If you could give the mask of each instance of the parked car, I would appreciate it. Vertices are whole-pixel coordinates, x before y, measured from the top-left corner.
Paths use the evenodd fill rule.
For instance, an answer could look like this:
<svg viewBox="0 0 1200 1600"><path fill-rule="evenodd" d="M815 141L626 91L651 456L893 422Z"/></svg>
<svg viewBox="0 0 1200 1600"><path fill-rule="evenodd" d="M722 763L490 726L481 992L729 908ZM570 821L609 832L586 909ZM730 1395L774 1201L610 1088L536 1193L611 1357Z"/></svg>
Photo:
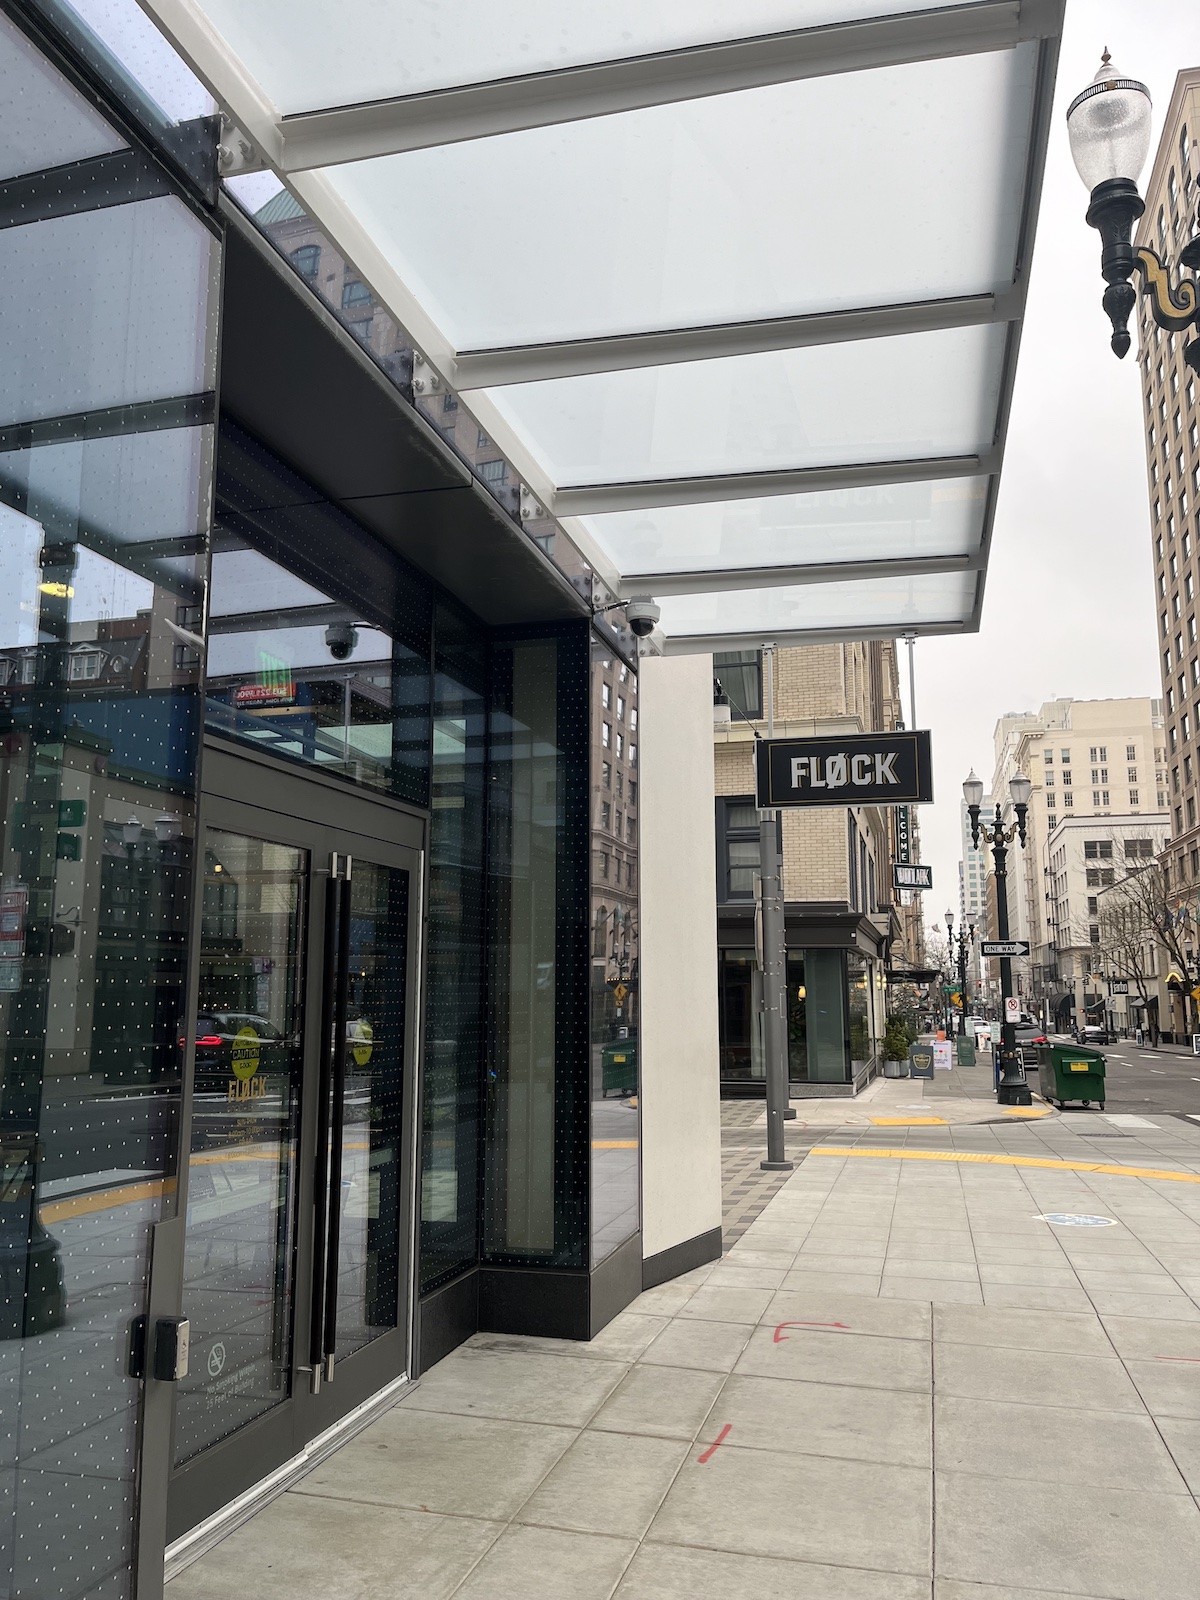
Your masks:
<svg viewBox="0 0 1200 1600"><path fill-rule="evenodd" d="M1048 1043L1046 1033L1039 1023L1020 1023L1015 1030L1016 1043L1021 1055L1023 1065L1027 1067L1038 1065L1037 1046Z"/></svg>

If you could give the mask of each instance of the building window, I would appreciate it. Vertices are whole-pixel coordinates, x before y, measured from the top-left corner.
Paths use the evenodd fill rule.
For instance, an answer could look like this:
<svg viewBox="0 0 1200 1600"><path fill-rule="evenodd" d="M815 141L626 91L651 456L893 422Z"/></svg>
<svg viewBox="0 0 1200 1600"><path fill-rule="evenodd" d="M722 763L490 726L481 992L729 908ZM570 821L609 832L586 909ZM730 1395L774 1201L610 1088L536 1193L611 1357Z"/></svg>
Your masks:
<svg viewBox="0 0 1200 1600"><path fill-rule="evenodd" d="M622 696L617 696L617 714L618 720L624 720L626 711L626 702Z"/></svg>
<svg viewBox="0 0 1200 1600"><path fill-rule="evenodd" d="M605 788L611 788L611 781L612 773L611 764L606 761L602 763L602 782Z"/></svg>
<svg viewBox="0 0 1200 1600"><path fill-rule="evenodd" d="M1070 786L1073 782L1073 773L1069 771L1064 771L1062 775L1062 779L1064 786Z"/></svg>
<svg viewBox="0 0 1200 1600"><path fill-rule="evenodd" d="M611 746L611 726L607 723L602 723L601 728L601 732L602 746L607 749Z"/></svg>
<svg viewBox="0 0 1200 1600"><path fill-rule="evenodd" d="M1073 808L1074 801L1073 798L1073 794L1068 792L1069 793L1064 794L1063 801L1064 807L1069 808Z"/></svg>
<svg viewBox="0 0 1200 1600"><path fill-rule="evenodd" d="M1129 801L1130 807L1136 809L1140 804L1138 789L1130 789L1129 794Z"/></svg>
<svg viewBox="0 0 1200 1600"><path fill-rule="evenodd" d="M1047 770L1044 775L1044 783L1047 789L1053 788L1055 779L1055 773L1051 770Z"/></svg>
<svg viewBox="0 0 1200 1600"><path fill-rule="evenodd" d="M1063 764L1069 764L1071 760L1071 754L1070 749L1062 749L1060 752L1060 759Z"/></svg>
<svg viewBox="0 0 1200 1600"><path fill-rule="evenodd" d="M442 410L444 414L451 414L457 412L460 404L456 395L446 390L442 397Z"/></svg>
<svg viewBox="0 0 1200 1600"><path fill-rule="evenodd" d="M603 709L609 709L611 704L611 686L606 682L603 681L601 695Z"/></svg>
<svg viewBox="0 0 1200 1600"><path fill-rule="evenodd" d="M1127 782L1135 785L1138 781L1137 767L1131 767L1127 769Z"/></svg>
<svg viewBox="0 0 1200 1600"><path fill-rule="evenodd" d="M506 461L499 459L480 462L479 469L483 481L490 483L497 483L502 482L507 478L508 467Z"/></svg>
<svg viewBox="0 0 1200 1600"><path fill-rule="evenodd" d="M372 293L368 286L360 280L349 280L343 284L341 299L341 304L344 311L363 307L372 302Z"/></svg>
<svg viewBox="0 0 1200 1600"><path fill-rule="evenodd" d="M750 798L718 799L718 838L723 844L725 900L745 900L754 898L761 864L758 813Z"/></svg>
<svg viewBox="0 0 1200 1600"><path fill-rule="evenodd" d="M713 658L714 672L729 700L735 715L739 713L752 720L762 717L762 691L761 652L757 650L740 650L740 651L716 653Z"/></svg>
<svg viewBox="0 0 1200 1600"><path fill-rule="evenodd" d="M1044 757L1043 757L1045 764L1050 765L1053 763L1054 755L1052 750L1048 749L1044 752Z"/></svg>
<svg viewBox="0 0 1200 1600"><path fill-rule="evenodd" d="M319 270L320 254L320 247L313 244L307 244L291 252L290 259L300 275L310 281L315 279Z"/></svg>
<svg viewBox="0 0 1200 1600"><path fill-rule="evenodd" d="M619 730L616 734L616 756L618 760L622 759L624 755L624 736Z"/></svg>

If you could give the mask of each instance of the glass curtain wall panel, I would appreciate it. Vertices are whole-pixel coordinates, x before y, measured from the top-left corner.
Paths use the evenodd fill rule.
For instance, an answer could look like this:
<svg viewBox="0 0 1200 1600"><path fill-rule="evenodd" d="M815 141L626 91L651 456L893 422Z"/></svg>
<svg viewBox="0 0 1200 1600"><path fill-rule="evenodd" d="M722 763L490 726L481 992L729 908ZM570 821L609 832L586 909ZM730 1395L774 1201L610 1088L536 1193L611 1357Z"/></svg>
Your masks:
<svg viewBox="0 0 1200 1600"><path fill-rule="evenodd" d="M638 789L638 730L637 673L606 642L594 637L591 644L590 691L591 980L590 985L591 1254L594 1265L640 1228Z"/></svg>
<svg viewBox="0 0 1200 1600"><path fill-rule="evenodd" d="M480 1078L483 1046L484 914L486 820L487 646L482 631L445 605L438 605L434 620L434 670L429 882L420 1215L420 1287L425 1292L475 1264L478 1255Z"/></svg>
<svg viewBox="0 0 1200 1600"><path fill-rule="evenodd" d="M484 1256L488 1261L584 1268L588 1263L589 979L589 636L585 623L493 643L488 802L488 1001L485 1106L487 1146L483 1203Z"/></svg>
<svg viewBox="0 0 1200 1600"><path fill-rule="evenodd" d="M431 585L232 422L222 418L217 461L217 523L213 556L205 720L210 730L423 807L429 802ZM340 560L331 565L328 552L336 547Z"/></svg>
<svg viewBox="0 0 1200 1600"><path fill-rule="evenodd" d="M806 1052L808 1082L844 1082L848 1080L848 1026L846 1012L846 969L844 952L834 949L809 949L804 954Z"/></svg>
<svg viewBox="0 0 1200 1600"><path fill-rule="evenodd" d="M396 94L411 94L467 82L520 75L793 28L892 13L908 8L901 0L748 0L733 13L723 0L702 0L685 8L669 0L621 0L596 8L564 8L555 0L522 0L499 7L486 0L469 0L448 10L439 8L432 27L428 7L401 7L387 14L388 28L370 32L379 10L370 0L352 0L333 10L315 0L273 0L251 8L234 0L211 0L205 9L216 27L262 81L284 113L358 102Z"/></svg>
<svg viewBox="0 0 1200 1600"><path fill-rule="evenodd" d="M725 570L763 566L821 566L848 562L971 554L980 547L986 503L987 479L958 478L905 484L890 484L607 514L583 519L585 526L627 574Z"/></svg>
<svg viewBox="0 0 1200 1600"><path fill-rule="evenodd" d="M456 349L467 351L899 304L993 292L1012 281L1025 176L1037 46L832 74L352 162L326 169L334 192L361 220ZM511 195L537 196L538 216L553 218L533 249L497 253L479 270L479 243L505 232ZM880 249L880 240L911 241L918 216L923 234L915 248Z"/></svg>
<svg viewBox="0 0 1200 1600"><path fill-rule="evenodd" d="M186 950L193 868L213 430L219 239L83 96L0 16L0 595L0 1378L5 1426L0 1433L0 1561L6 1593L119 1596L130 1593L142 1386L127 1373L130 1326L147 1305L152 1226L174 1213Z"/></svg>

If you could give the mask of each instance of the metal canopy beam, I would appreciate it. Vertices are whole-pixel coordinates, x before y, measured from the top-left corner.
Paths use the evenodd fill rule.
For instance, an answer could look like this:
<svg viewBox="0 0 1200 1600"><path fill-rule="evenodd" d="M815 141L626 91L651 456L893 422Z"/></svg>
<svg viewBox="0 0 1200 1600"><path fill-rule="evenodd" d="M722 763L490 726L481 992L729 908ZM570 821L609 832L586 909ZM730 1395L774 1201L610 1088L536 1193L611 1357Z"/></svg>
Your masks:
<svg viewBox="0 0 1200 1600"><path fill-rule="evenodd" d="M1022 285L1014 285L1002 292L693 327L655 330L541 344L457 351L450 380L453 388L464 391L669 364L1011 321L1021 313L1024 296Z"/></svg>
<svg viewBox="0 0 1200 1600"><path fill-rule="evenodd" d="M980 0L976 3L715 43L339 107L289 114L279 121L279 171L296 172L813 77L1009 48L1025 40L1042 38L1061 29L1063 0Z"/></svg>
<svg viewBox="0 0 1200 1600"><path fill-rule="evenodd" d="M985 456L953 456L756 472L557 487L547 508L557 517L581 517L616 512L843 489L937 479L991 475L999 470L999 454L991 451Z"/></svg>
<svg viewBox="0 0 1200 1600"><path fill-rule="evenodd" d="M782 565L622 575L621 591L624 595L660 597L778 587L793 587L881 578L955 574L981 570L983 563L982 550L966 555L962 554L786 566Z"/></svg>
<svg viewBox="0 0 1200 1600"><path fill-rule="evenodd" d="M662 641L662 653L667 656L730 651L752 647L761 641L770 641L778 646L807 645L876 639L894 640L909 633L923 637L961 633L969 630L969 623L960 618L921 622L899 616L893 623L876 626L858 626L824 629L780 630L766 627L758 633L751 630L719 634L672 634Z"/></svg>

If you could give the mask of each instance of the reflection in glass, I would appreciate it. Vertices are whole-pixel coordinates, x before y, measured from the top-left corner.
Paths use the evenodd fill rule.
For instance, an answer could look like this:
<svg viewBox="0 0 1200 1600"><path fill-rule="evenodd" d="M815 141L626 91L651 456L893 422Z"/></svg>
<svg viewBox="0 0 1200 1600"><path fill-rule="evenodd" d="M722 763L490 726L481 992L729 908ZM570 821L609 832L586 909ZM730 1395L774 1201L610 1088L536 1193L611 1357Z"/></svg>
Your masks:
<svg viewBox="0 0 1200 1600"><path fill-rule="evenodd" d="M590 682L591 929L590 1040L591 1124L591 1256L594 1265L638 1229L640 1217L639 1146L640 1142L638 1024L640 978L638 951L638 710L636 673L607 645L595 638L591 645Z"/></svg>
<svg viewBox="0 0 1200 1600"><path fill-rule="evenodd" d="M354 522L228 422L222 422L218 460L218 522L213 559L207 666L206 718L209 728L279 757L295 760L424 806L428 803L431 609L427 586ZM332 571L327 552L336 544L342 558Z"/></svg>
<svg viewBox="0 0 1200 1600"><path fill-rule="evenodd" d="M93 159L123 149L124 142L0 15L0 173L7 177L78 161L72 210L58 191L52 220L25 204L0 231L0 425L7 429L0 457L0 1395L0 1543L12 1593L76 1597L129 1592L141 1386L126 1370L129 1326L145 1309L153 1226L173 1209L185 952L190 916L200 699L197 629L202 626L210 470L213 355L210 317L219 246L193 213L169 197L118 205Z"/></svg>
<svg viewBox="0 0 1200 1600"><path fill-rule="evenodd" d="M763 1082L765 1075L762 1044L761 1011L761 976L753 949L725 948L718 951L718 997L720 1076L723 1082Z"/></svg>
<svg viewBox="0 0 1200 1600"><path fill-rule="evenodd" d="M351 882L351 926L345 1098L341 1109L342 1129L341 1192L332 1198L341 1208L339 1234L336 1354L339 1360L398 1324L401 1193L401 1137L407 974L408 873L354 858Z"/></svg>
<svg viewBox="0 0 1200 1600"><path fill-rule="evenodd" d="M487 1130L483 1202L483 1255L493 1259L581 1268L587 1264L588 1052L588 951L590 946L588 877L589 639L583 624L529 638L493 641L488 794L488 1011L484 1057Z"/></svg>
<svg viewBox="0 0 1200 1600"><path fill-rule="evenodd" d="M430 910L427 947L423 1105L420 1281L423 1291L476 1263L478 1243L478 1196L479 1078L482 1049L487 651L481 632L443 605L435 613L435 661L429 880Z"/></svg>
<svg viewBox="0 0 1200 1600"><path fill-rule="evenodd" d="M205 834L192 1142L189 1169L183 1308L191 1323L192 1356L189 1374L177 1388L175 1458L178 1464L288 1397L290 1387L296 1143L298 1137L303 1043L302 971L307 855L298 849L210 829Z"/></svg>

